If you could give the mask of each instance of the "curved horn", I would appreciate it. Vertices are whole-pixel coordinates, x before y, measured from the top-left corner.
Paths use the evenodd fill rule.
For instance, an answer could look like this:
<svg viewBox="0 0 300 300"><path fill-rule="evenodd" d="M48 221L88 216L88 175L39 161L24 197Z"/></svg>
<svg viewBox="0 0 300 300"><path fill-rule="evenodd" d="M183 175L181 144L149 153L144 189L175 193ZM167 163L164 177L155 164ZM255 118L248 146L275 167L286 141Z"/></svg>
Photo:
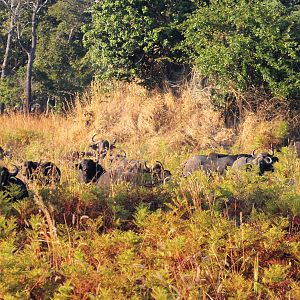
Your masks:
<svg viewBox="0 0 300 300"><path fill-rule="evenodd" d="M274 156L274 148L272 144L271 147L272 154L269 154L269 156Z"/></svg>
<svg viewBox="0 0 300 300"><path fill-rule="evenodd" d="M255 151L258 149L254 149L252 153L252 156L255 157Z"/></svg>
<svg viewBox="0 0 300 300"><path fill-rule="evenodd" d="M272 164L272 158L270 157L265 157L265 159L264 159L266 163L271 164Z"/></svg>
<svg viewBox="0 0 300 300"><path fill-rule="evenodd" d="M15 165L13 165L14 167L14 171L10 173L11 178L12 177L15 177L18 173L19 172L19 168Z"/></svg>
<svg viewBox="0 0 300 300"><path fill-rule="evenodd" d="M93 135L92 138L92 142L96 143L95 137L98 135L97 133Z"/></svg>
<svg viewBox="0 0 300 300"><path fill-rule="evenodd" d="M160 161L156 161L156 163L158 163L161 167L164 171L164 166L163 165Z"/></svg>
<svg viewBox="0 0 300 300"><path fill-rule="evenodd" d="M167 184L165 183L172 177L170 176L166 176L163 180L163 184Z"/></svg>
<svg viewBox="0 0 300 300"><path fill-rule="evenodd" d="M150 171L150 169L147 165L147 162L145 160L144 164L144 168L146 171Z"/></svg>

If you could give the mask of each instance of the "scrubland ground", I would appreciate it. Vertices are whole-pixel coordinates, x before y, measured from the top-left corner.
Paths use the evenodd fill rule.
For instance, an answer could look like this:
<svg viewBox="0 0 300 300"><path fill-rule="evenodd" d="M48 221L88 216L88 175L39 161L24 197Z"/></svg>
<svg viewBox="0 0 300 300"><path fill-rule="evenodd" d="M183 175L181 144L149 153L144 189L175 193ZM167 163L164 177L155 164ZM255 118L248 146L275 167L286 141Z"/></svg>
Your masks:
<svg viewBox="0 0 300 300"><path fill-rule="evenodd" d="M300 299L300 293L300 226L300 161L291 147L281 147L274 172L259 176L254 172L228 172L222 176L215 174L209 177L199 171L188 178L181 177L181 165L194 154L216 151L227 153L251 152L255 148L268 151L271 144L278 148L283 145L290 131L297 129L299 119L288 120L283 110L276 111L276 105L263 107L255 112L245 112L236 129L224 127L224 116L213 106L208 90L185 89L177 98L171 93L151 93L134 84L115 84L110 87L95 83L89 92L77 100L68 114L32 117L17 115L1 116L0 145L11 154L1 162L6 166L18 165L25 159L54 161L62 170L62 181L60 185L48 187L29 184L30 198L12 204L0 193L0 299ZM111 141L116 138L118 146L125 150L129 158L146 160L150 163L159 160L173 173L172 180L163 185L152 188L134 188L127 184L114 185L108 190L102 190L93 185L79 184L67 154L75 150L87 150L94 133Z"/></svg>

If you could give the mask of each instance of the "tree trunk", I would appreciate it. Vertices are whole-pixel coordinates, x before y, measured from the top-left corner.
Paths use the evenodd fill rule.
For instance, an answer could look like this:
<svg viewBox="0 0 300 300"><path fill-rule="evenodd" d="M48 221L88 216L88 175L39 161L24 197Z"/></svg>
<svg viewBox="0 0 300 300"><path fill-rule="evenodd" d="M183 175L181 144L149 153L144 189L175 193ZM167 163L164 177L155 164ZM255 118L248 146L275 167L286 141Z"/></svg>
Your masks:
<svg viewBox="0 0 300 300"><path fill-rule="evenodd" d="M4 79L7 74L7 70L9 55L10 50L11 46L12 37L14 29L15 21L15 19L14 14L11 14L10 21L10 25L7 38L6 47L4 55L4 59L3 59L1 75L1 80ZM13 0L11 3L11 9L13 10L15 9L14 2Z"/></svg>
<svg viewBox="0 0 300 300"><path fill-rule="evenodd" d="M4 78L7 74L7 69L9 54L11 45L12 35L13 25L14 21L13 15L11 18L10 29L8 33L6 47L3 62L2 66L1 79L5 79Z"/></svg>
<svg viewBox="0 0 300 300"><path fill-rule="evenodd" d="M28 59L26 77L26 99L25 108L27 114L28 112L29 114L32 101L32 73L33 63L34 59L32 55L32 52L28 53Z"/></svg>
<svg viewBox="0 0 300 300"><path fill-rule="evenodd" d="M37 42L37 35L36 31L37 23L37 18L36 9L34 6L32 14L31 31L31 47L28 51L27 53L28 57L27 69L26 78L26 102L25 106L27 115L30 111L30 109L32 102L32 74L33 64L35 59L35 55Z"/></svg>

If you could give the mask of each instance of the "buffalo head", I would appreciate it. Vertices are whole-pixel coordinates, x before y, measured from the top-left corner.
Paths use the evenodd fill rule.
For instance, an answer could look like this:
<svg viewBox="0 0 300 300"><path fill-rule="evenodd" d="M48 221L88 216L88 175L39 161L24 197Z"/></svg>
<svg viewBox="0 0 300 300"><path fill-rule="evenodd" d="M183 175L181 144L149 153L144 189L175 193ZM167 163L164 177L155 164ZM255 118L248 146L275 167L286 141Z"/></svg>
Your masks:
<svg viewBox="0 0 300 300"><path fill-rule="evenodd" d="M95 182L105 171L103 167L99 164L91 159L83 159L79 164L75 164L75 166L80 172L79 176L79 180L85 183L91 182Z"/></svg>
<svg viewBox="0 0 300 300"><path fill-rule="evenodd" d="M94 151L96 151L100 159L101 159L105 158L108 153L109 152L115 148L117 147L115 145L116 141L115 139L111 144L108 140L104 140L102 139L97 141L95 138L97 135L96 133L92 138L92 143L90 146L90 148Z"/></svg>

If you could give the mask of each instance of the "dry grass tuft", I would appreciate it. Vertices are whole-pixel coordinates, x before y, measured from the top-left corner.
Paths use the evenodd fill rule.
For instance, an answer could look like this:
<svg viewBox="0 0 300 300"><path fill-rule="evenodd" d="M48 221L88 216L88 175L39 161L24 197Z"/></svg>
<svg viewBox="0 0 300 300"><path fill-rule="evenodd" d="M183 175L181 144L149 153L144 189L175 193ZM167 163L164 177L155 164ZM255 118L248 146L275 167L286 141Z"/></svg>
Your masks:
<svg viewBox="0 0 300 300"><path fill-rule="evenodd" d="M261 117L254 114L248 114L241 125L239 135L236 144L237 148L242 149L247 151L251 151L256 148L267 150L273 147L277 148L277 147L281 146L288 135L288 124L285 120L280 117L275 118L271 120L267 120Z"/></svg>
<svg viewBox="0 0 300 300"><path fill-rule="evenodd" d="M151 93L139 86L134 84L118 84L113 91L106 92L101 84L94 83L90 96L82 101L78 101L77 110L75 121L82 130L98 132L100 136L111 138L116 137L118 141L133 144L130 142L136 140L140 143L141 139L146 143L152 144L158 136L169 144L173 148L178 149L183 146L189 146L194 149L217 148L221 146L227 146L232 144L233 131L224 127L222 119L219 112L215 111L209 104L210 100L208 95L204 93L194 93L189 89L184 90L180 97L176 97L170 93L163 94L156 92Z"/></svg>

